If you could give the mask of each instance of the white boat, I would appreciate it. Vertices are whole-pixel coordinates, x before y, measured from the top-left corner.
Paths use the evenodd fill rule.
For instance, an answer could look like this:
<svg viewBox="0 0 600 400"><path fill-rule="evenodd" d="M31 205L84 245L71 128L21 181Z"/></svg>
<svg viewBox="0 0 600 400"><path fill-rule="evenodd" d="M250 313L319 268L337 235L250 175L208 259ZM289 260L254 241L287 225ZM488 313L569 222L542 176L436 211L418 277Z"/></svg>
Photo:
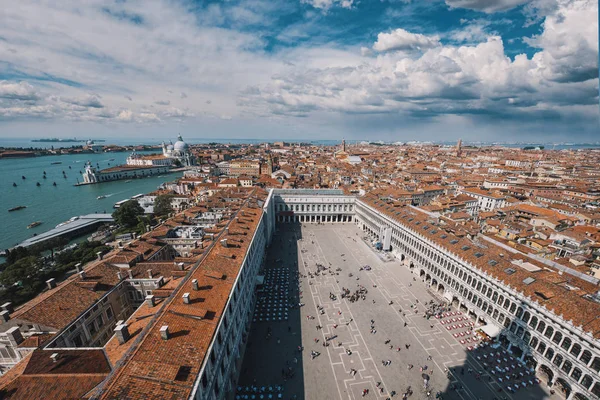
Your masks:
<svg viewBox="0 0 600 400"><path fill-rule="evenodd" d="M106 195L100 195L102 196L98 196L97 199L98 200L103 199L107 197Z"/></svg>

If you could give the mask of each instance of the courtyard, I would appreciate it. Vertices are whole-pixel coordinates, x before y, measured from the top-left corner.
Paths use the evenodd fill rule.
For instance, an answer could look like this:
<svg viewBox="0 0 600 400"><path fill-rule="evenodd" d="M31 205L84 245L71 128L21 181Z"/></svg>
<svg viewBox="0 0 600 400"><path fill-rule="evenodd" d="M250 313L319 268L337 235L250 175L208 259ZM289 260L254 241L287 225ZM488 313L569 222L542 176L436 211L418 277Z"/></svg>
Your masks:
<svg viewBox="0 0 600 400"><path fill-rule="evenodd" d="M530 399L559 398L535 378L532 371L520 363L501 347L481 345L481 339L474 331L475 322L458 310L447 308L446 300L430 290L418 275L397 260L375 250L354 224L280 224L268 253L263 288L259 293L236 394L238 399L380 399L409 397L413 399L441 398L446 399Z"/></svg>

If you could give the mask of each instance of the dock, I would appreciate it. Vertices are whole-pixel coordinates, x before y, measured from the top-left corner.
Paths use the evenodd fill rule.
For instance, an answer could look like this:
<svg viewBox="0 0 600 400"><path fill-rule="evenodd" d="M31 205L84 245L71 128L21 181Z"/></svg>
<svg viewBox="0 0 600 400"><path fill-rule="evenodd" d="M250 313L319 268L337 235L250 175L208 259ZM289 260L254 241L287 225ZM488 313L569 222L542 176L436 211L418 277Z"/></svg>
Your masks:
<svg viewBox="0 0 600 400"><path fill-rule="evenodd" d="M25 240L16 246L28 247L58 237L64 237L71 238L95 230L99 225L113 222L113 218L111 214L89 214L81 216L76 220L68 222L60 226Z"/></svg>

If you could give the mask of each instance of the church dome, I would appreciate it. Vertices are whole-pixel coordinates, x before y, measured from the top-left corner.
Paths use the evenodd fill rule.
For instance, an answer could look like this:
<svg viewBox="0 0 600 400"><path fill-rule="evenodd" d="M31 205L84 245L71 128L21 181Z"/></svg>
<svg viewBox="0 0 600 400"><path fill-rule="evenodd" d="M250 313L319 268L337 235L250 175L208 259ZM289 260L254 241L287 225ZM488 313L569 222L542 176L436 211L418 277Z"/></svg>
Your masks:
<svg viewBox="0 0 600 400"><path fill-rule="evenodd" d="M183 140L181 136L181 135L178 136L178 140L174 145L174 150L184 152L188 150L189 149L189 145L185 142Z"/></svg>

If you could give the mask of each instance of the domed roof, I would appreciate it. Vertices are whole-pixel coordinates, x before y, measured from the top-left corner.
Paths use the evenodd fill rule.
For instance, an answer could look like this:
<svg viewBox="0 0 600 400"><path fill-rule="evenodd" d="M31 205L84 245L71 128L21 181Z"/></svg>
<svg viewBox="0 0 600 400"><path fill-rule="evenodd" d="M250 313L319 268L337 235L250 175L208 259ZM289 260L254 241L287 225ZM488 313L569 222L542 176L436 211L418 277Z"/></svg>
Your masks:
<svg viewBox="0 0 600 400"><path fill-rule="evenodd" d="M167 150L173 150L174 146L172 144L168 144L170 145L167 145Z"/></svg>
<svg viewBox="0 0 600 400"><path fill-rule="evenodd" d="M183 140L181 136L180 134L177 141L174 145L174 150L181 151L186 151L189 149L189 145L185 142Z"/></svg>

